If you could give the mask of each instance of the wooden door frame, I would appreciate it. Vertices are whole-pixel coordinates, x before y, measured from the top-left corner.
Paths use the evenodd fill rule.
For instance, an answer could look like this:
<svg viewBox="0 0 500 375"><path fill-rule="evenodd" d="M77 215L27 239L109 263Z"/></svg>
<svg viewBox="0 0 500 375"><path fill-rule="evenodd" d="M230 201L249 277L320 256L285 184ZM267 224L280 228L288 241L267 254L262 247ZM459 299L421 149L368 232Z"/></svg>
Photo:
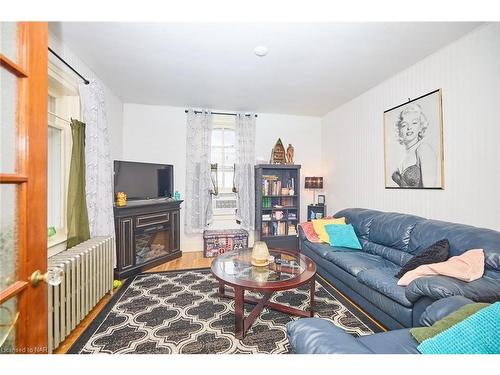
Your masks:
<svg viewBox="0 0 500 375"><path fill-rule="evenodd" d="M48 79L48 22L30 22L28 26L28 59L27 104L27 164L29 180L26 185L27 189L26 216L28 226L25 232L27 237L25 249L30 253L26 255L25 268L21 275L25 281L36 270L47 272L47 169L48 127L47 123ZM26 311L26 319L21 320L18 337L20 346L46 354L48 350L48 311L47 288L46 283L39 283L37 293L27 293L21 297L20 309ZM45 318L40 319L40 315Z"/></svg>
<svg viewBox="0 0 500 375"><path fill-rule="evenodd" d="M0 182L17 184L17 189L18 267L17 282L2 292L2 301L17 295L19 317L16 329L16 353L48 353L48 312L47 287L45 283L40 283L35 289L28 281L35 269L46 273L47 267L47 135L48 60L48 22L18 22L18 64L2 56L1 66L18 77L17 132L17 170L15 174L0 174Z"/></svg>

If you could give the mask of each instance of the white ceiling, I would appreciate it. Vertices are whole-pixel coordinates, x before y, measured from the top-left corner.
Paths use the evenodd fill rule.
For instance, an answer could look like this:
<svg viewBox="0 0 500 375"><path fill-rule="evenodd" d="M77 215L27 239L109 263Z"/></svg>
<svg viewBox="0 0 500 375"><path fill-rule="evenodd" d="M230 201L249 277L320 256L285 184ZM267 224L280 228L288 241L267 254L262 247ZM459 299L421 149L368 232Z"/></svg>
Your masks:
<svg viewBox="0 0 500 375"><path fill-rule="evenodd" d="M225 110L321 116L467 33L480 24L470 22L406 23L194 23L55 22L50 24L50 30L75 52L124 102L219 109ZM254 55L253 50L258 44L269 47L269 54L262 58Z"/></svg>

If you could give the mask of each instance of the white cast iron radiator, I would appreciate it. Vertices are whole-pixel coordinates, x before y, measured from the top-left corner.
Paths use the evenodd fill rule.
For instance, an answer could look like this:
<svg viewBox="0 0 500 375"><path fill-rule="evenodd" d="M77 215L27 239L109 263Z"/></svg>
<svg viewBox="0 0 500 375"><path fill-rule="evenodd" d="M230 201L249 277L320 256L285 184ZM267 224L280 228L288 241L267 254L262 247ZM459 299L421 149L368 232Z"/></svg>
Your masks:
<svg viewBox="0 0 500 375"><path fill-rule="evenodd" d="M49 353L59 345L107 292L112 292L113 284L114 252L114 237L95 237L67 250L48 258L48 268L59 267L64 270L64 277L61 284L57 286L48 285L48 339Z"/></svg>

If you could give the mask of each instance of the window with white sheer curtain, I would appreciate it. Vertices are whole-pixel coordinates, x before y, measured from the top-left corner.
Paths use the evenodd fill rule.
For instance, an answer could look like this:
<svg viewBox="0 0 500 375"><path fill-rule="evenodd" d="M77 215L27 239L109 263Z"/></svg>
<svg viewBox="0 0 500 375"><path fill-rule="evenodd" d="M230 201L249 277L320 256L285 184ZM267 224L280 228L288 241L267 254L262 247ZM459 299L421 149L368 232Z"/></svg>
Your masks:
<svg viewBox="0 0 500 375"><path fill-rule="evenodd" d="M62 178L64 171L65 152L64 147L64 125L60 126L56 125L57 120L52 113L55 113L55 96L48 95L48 107L49 111L48 120L48 180L48 226L60 230L65 227L63 220L64 219L62 199L60 198L64 195L65 189L64 182Z"/></svg>
<svg viewBox="0 0 500 375"><path fill-rule="evenodd" d="M51 248L50 255L63 249L64 251L67 232L66 225L66 211L67 191L72 144L71 135L70 118L80 118L80 109L77 82L66 74L54 64L49 63L48 123L48 213L47 222L49 229L48 247Z"/></svg>
<svg viewBox="0 0 500 375"><path fill-rule="evenodd" d="M219 115L213 115L213 124L211 148L211 164L217 163L217 169L218 195L212 199L214 219L235 219L236 202L237 196L233 191L234 181L234 168L236 148L235 145L235 116Z"/></svg>
<svg viewBox="0 0 500 375"><path fill-rule="evenodd" d="M214 188L212 183L210 166L211 160L211 136L213 128L213 117L210 111L204 110L195 112L193 109L188 109L186 121L186 188L184 210L185 223L184 224L185 233L192 234L197 233L201 233L213 222L212 197L214 192Z"/></svg>
<svg viewBox="0 0 500 375"><path fill-rule="evenodd" d="M254 179L255 149L256 121L254 114L236 114L235 123L235 146L236 150L235 165L235 187L238 195L237 206L237 213L236 218L243 229L250 230L254 230L255 212L255 183Z"/></svg>

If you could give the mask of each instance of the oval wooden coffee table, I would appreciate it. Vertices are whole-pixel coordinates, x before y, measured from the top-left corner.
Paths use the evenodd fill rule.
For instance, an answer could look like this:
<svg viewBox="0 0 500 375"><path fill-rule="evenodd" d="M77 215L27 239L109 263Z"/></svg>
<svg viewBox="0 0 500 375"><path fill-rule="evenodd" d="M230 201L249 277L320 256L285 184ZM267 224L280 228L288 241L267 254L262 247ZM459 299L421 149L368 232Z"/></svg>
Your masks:
<svg viewBox="0 0 500 375"><path fill-rule="evenodd" d="M316 265L310 258L298 253L282 249L269 249L270 253L276 260L265 267L256 267L251 265L251 249L234 250L218 256L213 261L211 267L212 274L219 282L219 293L221 297L231 298L235 299L235 336L241 340L247 331L265 307L292 315L303 317L313 317ZM285 305L269 301L274 292L296 288L310 282L310 305L309 310L302 310ZM244 302L256 305L247 318L244 317ZM260 299L249 296L245 297L245 290L259 292L264 295ZM234 287L234 293L225 290L226 285Z"/></svg>

